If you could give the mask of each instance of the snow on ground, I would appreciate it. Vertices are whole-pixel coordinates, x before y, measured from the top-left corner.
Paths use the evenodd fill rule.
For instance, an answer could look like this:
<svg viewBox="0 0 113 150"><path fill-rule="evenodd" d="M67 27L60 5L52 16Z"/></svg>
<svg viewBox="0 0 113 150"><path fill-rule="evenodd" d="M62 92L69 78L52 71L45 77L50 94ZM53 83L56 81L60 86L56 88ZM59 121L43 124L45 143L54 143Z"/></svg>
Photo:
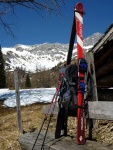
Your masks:
<svg viewBox="0 0 113 150"><path fill-rule="evenodd" d="M52 99L56 89L54 88L38 88L34 89L20 89L19 94L20 92L20 105L23 106L29 105L37 102L45 102L43 103L51 102ZM8 107L16 107L16 95L15 90L4 89L0 89L0 100L6 99L3 104L3 106Z"/></svg>

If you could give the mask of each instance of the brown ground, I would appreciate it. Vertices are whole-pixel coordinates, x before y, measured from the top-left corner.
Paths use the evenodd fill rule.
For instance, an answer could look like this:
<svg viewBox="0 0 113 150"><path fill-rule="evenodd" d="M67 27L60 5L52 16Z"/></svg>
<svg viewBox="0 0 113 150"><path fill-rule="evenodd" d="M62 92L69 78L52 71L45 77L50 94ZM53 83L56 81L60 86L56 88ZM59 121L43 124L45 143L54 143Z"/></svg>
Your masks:
<svg viewBox="0 0 113 150"><path fill-rule="evenodd" d="M21 150L20 143L19 145L18 138L19 134L18 132L17 121L17 117L16 108L11 109L9 108L4 108L2 105L1 107L2 103L0 100L0 150ZM34 104L34 105L23 107L21 108L22 122L24 132L26 132L31 131L31 132L37 128L38 128L42 121L43 114L41 114L41 110L42 106L41 104L39 105Z"/></svg>
<svg viewBox="0 0 113 150"><path fill-rule="evenodd" d="M18 138L19 136L17 124L17 117L16 108L4 108L2 105L2 101L0 101L0 150L21 150L20 143L19 145ZM42 110L43 104L32 104L32 105L24 107L21 108L22 122L24 132L32 132L35 130L40 129L40 126L44 117L44 115L41 110ZM106 143L113 144L113 122L100 121L100 122L96 124L94 131L93 137L97 139L98 141L102 141ZM75 135L76 126L75 125L75 118L70 117L69 120L68 124L69 126L69 134L74 135ZM56 116L54 116L50 125L50 127L49 129L54 131L55 129L56 120Z"/></svg>

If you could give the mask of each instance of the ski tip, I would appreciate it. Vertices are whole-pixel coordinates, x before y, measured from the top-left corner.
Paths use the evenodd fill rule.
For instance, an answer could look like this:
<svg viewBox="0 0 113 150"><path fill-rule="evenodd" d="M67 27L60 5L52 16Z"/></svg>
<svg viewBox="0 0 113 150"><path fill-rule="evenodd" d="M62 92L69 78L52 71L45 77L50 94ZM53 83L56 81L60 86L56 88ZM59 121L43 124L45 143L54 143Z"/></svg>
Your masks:
<svg viewBox="0 0 113 150"><path fill-rule="evenodd" d="M80 2L78 3L77 3L75 7L75 11L77 11L81 13L84 13L83 6L84 5Z"/></svg>

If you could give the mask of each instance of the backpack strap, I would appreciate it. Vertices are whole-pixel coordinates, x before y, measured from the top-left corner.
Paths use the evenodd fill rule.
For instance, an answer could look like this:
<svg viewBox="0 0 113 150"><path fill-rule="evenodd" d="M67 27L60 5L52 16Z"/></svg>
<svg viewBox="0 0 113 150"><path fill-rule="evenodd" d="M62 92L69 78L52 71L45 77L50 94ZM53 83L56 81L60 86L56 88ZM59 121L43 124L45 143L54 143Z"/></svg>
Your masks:
<svg viewBox="0 0 113 150"><path fill-rule="evenodd" d="M76 64L71 64L67 66L65 75L67 79L70 86L76 86L78 81L78 66L77 68Z"/></svg>
<svg viewBox="0 0 113 150"><path fill-rule="evenodd" d="M60 83L61 81L60 92L60 96L63 97L63 94L67 91L68 87L66 82L67 82L66 78L65 78L64 74L61 74Z"/></svg>

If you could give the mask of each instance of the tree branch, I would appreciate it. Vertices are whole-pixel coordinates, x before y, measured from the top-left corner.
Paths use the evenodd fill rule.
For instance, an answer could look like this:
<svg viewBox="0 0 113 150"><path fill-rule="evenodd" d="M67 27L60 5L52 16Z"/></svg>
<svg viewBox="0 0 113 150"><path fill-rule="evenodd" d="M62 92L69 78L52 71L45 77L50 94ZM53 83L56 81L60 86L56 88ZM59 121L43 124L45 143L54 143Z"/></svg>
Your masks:
<svg viewBox="0 0 113 150"><path fill-rule="evenodd" d="M62 2L64 6L64 3L65 5L64 0L0 0L0 4L2 4L0 10L0 23L3 27L7 33L8 33L14 37L14 35L11 29L11 25L5 22L4 21L2 18L2 16L7 15L9 14L7 13L13 12L14 15L15 6L19 5L20 6L25 7L29 9L31 9L35 11L40 15L42 14L39 12L45 10L50 13L49 14L53 13L52 12L56 14L60 14L61 16L61 4Z"/></svg>

